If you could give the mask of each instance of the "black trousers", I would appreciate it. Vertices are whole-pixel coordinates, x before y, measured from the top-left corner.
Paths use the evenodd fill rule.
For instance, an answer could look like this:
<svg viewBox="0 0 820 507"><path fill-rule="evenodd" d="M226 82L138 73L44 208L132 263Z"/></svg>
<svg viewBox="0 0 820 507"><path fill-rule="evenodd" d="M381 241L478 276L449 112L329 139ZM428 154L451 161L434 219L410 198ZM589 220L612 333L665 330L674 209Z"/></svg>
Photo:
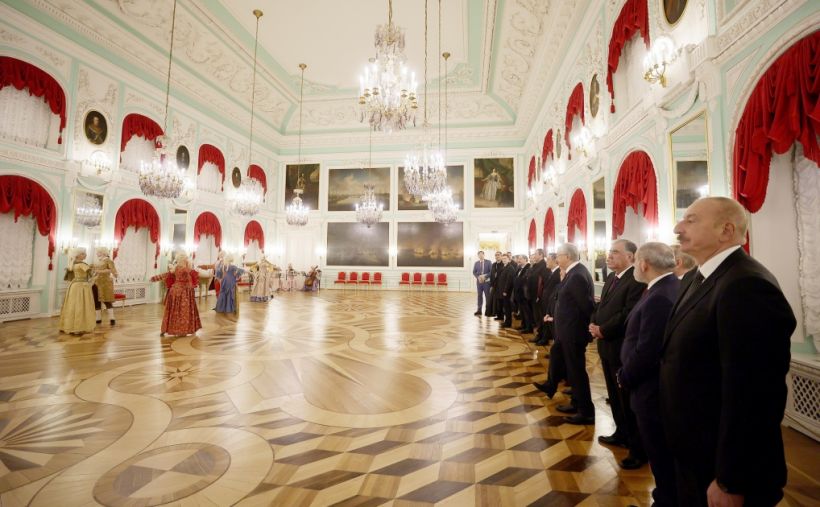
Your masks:
<svg viewBox="0 0 820 507"><path fill-rule="evenodd" d="M588 373L586 370L586 363L585 354L587 343L586 339L568 338L559 338L565 359L568 377L569 381L572 386L573 399L578 409L578 413L584 417L595 417L594 407L591 398L591 393Z"/></svg>
<svg viewBox="0 0 820 507"><path fill-rule="evenodd" d="M562 347L560 341L553 341L550 351L548 370L548 375L546 383L552 387L556 388L560 382L567 379L567 370L564 355L562 351Z"/></svg>
<svg viewBox="0 0 820 507"><path fill-rule="evenodd" d="M522 316L522 326L528 330L533 329L534 326L532 308L532 304L527 300L522 298L519 304L519 310Z"/></svg>
<svg viewBox="0 0 820 507"><path fill-rule="evenodd" d="M505 296L501 295L502 305L502 316L504 320L503 323L506 326L512 326L512 317L513 303L512 299L509 295Z"/></svg>
<svg viewBox="0 0 820 507"><path fill-rule="evenodd" d="M599 342L598 349L601 360L601 364L607 390L607 395L610 401L610 406L616 428L615 433L628 441L629 435L621 394L616 379L616 374L622 365L620 359L601 353L601 347Z"/></svg>
<svg viewBox="0 0 820 507"><path fill-rule="evenodd" d="M497 304L497 290L491 286L489 295L487 301L485 312L485 316L493 316L497 314L496 310Z"/></svg>
<svg viewBox="0 0 820 507"><path fill-rule="evenodd" d="M540 302L532 301L530 305L532 316L534 329L540 330L546 323L543 322L544 313L543 315L543 308ZM541 336L541 334L539 331L538 335Z"/></svg>
<svg viewBox="0 0 820 507"><path fill-rule="evenodd" d="M630 400L630 405L634 410L639 435L649 461L652 473L655 478L656 487L651 494L657 507L677 506L676 476L675 463L665 437L658 403L643 403L632 395L625 392L626 398Z"/></svg>

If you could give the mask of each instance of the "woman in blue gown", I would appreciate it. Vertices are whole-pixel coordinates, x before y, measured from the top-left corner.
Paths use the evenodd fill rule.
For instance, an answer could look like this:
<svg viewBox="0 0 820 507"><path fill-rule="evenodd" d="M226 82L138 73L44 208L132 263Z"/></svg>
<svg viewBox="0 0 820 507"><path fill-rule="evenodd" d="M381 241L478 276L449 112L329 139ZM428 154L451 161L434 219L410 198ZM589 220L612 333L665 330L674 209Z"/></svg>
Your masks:
<svg viewBox="0 0 820 507"><path fill-rule="evenodd" d="M238 302L236 296L237 281L246 272L233 264L234 260L232 255L226 255L221 264L217 268L215 276L221 280L220 290L216 305L215 311L221 313L236 313L238 309Z"/></svg>

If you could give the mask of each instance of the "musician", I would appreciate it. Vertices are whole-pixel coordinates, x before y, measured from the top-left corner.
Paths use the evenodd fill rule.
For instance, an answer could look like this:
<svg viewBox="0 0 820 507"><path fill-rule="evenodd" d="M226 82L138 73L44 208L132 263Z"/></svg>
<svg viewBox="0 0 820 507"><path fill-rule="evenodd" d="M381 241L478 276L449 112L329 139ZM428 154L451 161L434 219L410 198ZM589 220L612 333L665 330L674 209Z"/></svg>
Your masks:
<svg viewBox="0 0 820 507"><path fill-rule="evenodd" d="M312 291L317 292L319 289L321 270L318 269L318 265L316 265L311 267L310 271L307 273L305 281L303 291Z"/></svg>

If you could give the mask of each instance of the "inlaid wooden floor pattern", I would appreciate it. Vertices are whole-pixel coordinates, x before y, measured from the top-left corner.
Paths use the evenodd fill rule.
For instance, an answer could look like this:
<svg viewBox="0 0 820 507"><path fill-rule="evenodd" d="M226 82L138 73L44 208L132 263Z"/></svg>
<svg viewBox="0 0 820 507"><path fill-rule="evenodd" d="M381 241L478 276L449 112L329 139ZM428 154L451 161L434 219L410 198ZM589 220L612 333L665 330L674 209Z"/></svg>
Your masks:
<svg viewBox="0 0 820 507"><path fill-rule="evenodd" d="M214 297L200 305L204 328L195 337L159 338L160 304L117 310L117 326L100 325L97 332L78 337L57 334L57 318L2 324L0 343L0 505L83 505L140 506L163 505L383 505L602 506L649 505L653 482L648 466L636 471L621 471L616 463L627 451L599 446L595 437L613 430L595 354L588 355L597 413L597 425L581 427L564 424L555 406L567 400L561 395L550 401L530 384L544 378L546 358L515 331L501 330L493 319L472 316L475 295L455 293L324 291L320 293L285 293L269 303L243 303L238 318L213 313ZM782 505L797 505L800 498L817 498L817 452L799 467L815 471L800 474L801 484ZM816 442L800 440L804 455Z"/></svg>

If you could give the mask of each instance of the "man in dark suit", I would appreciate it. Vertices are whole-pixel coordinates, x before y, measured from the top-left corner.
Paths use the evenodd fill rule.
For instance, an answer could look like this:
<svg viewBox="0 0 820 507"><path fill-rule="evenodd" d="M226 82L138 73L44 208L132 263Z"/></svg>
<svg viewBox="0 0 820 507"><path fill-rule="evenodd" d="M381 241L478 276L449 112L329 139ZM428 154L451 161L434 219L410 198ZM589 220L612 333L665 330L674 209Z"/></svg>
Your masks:
<svg viewBox="0 0 820 507"><path fill-rule="evenodd" d="M520 316L521 321L521 325L517 330L523 333L531 333L533 328L532 319L531 305L528 298L528 281L531 268L527 255L517 255L519 268L514 281L514 287L513 291L515 304Z"/></svg>
<svg viewBox="0 0 820 507"><path fill-rule="evenodd" d="M495 251L495 261L492 265L490 275L490 296L492 304L487 306L486 309L485 316L495 316L497 321L502 312L497 290L498 278L503 265L501 261L501 251Z"/></svg>
<svg viewBox="0 0 820 507"><path fill-rule="evenodd" d="M554 321L551 316L554 312L554 308L557 292L561 282L561 274L557 262L555 253L550 253L546 259L549 275L541 293L542 310L544 315L542 319L542 326L536 340L532 340L539 346L546 346L550 340L554 340L549 352L548 377L544 383L534 382L534 386L543 392L551 399L555 394L560 382L567 379L566 364L561 348L561 343L554 339Z"/></svg>
<svg viewBox="0 0 820 507"><path fill-rule="evenodd" d="M682 250L695 258L698 268L694 275L688 273L666 328L660 370L660 394L662 419L667 439L675 460L679 505L774 505L782 498L787 476L780 424L784 414L787 392L785 380L790 360L790 337L796 326L795 317L774 276L761 264L746 254L741 247L745 242L747 222L744 209L734 200L723 197L708 197L694 201L675 228Z"/></svg>
<svg viewBox="0 0 820 507"><path fill-rule="evenodd" d="M638 469L646 462L646 457L638 435L633 431L629 431L630 426L628 419L634 419L634 415L629 408L628 402L624 403L616 379L616 374L621 365L620 355L624 337L626 317L641 297L646 285L635 280L632 266L637 247L632 241L621 239L613 242L607 255L606 264L611 272L603 287L600 300L591 318L589 332L596 341L612 413L616 428L614 433L608 436L599 436L598 441L605 444L626 447L630 450L629 456L619 463L623 469Z"/></svg>
<svg viewBox="0 0 820 507"><path fill-rule="evenodd" d="M477 310L474 315L478 316L482 316L482 309L485 299L488 311L490 306L490 274L492 266L491 261L484 259L484 251L478 251L478 261L475 262L473 269L473 275L476 279L477 293Z"/></svg>
<svg viewBox="0 0 820 507"><path fill-rule="evenodd" d="M517 272L515 264L511 261L511 257L507 254L503 254L501 258L503 266L500 271L498 285L499 300L502 310L503 321L501 327L506 328L512 327L512 295L514 282Z"/></svg>
<svg viewBox="0 0 820 507"><path fill-rule="evenodd" d="M530 304L530 310L532 317L533 331L538 335L543 324L543 312L540 297L545 283L550 274L544 259L544 250L539 248L534 251L530 258L531 267L527 283L527 297Z"/></svg>
<svg viewBox="0 0 820 507"><path fill-rule="evenodd" d="M585 354L587 345L591 340L589 329L590 318L594 307L594 287L590 272L580 261L580 253L575 245L568 243L558 247L557 260L563 274L563 279L559 287L553 317L555 324L555 340L560 342L566 365L569 381L572 385L573 401L572 405L563 405L556 407L559 411L573 415L566 417L566 422L579 425L594 424L595 417L586 365Z"/></svg>
<svg viewBox="0 0 820 507"><path fill-rule="evenodd" d="M659 363L665 328L673 305L677 298L680 283L673 271L676 265L674 253L670 247L662 243L651 242L643 245L638 249L635 258L634 277L638 282L647 283L649 287L627 317L624 341L621 350L621 367L617 374L617 381L636 418L637 430L647 454L656 485L652 494L656 507L677 506L674 461L666 441L661 420L659 393Z"/></svg>

